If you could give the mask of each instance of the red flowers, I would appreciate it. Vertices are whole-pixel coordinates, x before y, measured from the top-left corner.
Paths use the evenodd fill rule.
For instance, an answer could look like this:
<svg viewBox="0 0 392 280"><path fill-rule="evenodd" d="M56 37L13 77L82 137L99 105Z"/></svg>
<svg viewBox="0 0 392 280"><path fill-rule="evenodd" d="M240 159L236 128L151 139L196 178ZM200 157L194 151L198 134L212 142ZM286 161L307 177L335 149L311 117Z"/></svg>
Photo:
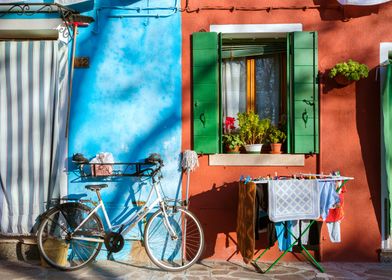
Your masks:
<svg viewBox="0 0 392 280"><path fill-rule="evenodd" d="M225 122L225 126L226 130L231 131L229 130L235 129L235 124L234 126L235 118L231 117L226 117Z"/></svg>

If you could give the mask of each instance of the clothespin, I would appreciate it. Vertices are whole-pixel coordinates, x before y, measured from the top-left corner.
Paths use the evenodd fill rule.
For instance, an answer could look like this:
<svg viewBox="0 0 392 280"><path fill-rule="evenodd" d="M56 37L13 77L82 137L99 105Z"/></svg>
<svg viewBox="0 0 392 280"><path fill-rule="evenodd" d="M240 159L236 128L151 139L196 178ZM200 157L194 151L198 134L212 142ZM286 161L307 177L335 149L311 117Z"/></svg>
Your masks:
<svg viewBox="0 0 392 280"><path fill-rule="evenodd" d="M241 175L240 177L240 181L241 181L245 182L243 183L246 184L252 180L250 176L243 177L245 176Z"/></svg>

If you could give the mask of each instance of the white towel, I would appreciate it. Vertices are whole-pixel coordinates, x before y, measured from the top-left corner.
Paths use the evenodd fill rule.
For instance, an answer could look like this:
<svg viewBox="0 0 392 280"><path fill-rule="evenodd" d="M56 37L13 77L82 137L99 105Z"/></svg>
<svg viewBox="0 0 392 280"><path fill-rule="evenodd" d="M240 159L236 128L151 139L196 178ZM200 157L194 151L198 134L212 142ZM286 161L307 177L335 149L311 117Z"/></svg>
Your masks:
<svg viewBox="0 0 392 280"><path fill-rule="evenodd" d="M268 187L268 195L269 199L268 214L271 221L276 222L292 220L313 219L317 219L320 215L320 198L317 180L297 180L270 180Z"/></svg>

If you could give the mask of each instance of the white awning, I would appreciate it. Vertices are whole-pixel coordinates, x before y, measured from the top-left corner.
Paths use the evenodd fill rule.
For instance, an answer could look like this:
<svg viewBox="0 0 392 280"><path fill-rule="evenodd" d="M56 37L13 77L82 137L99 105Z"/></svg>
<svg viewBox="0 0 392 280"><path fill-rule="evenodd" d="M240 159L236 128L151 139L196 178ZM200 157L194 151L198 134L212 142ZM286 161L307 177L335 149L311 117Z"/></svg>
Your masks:
<svg viewBox="0 0 392 280"><path fill-rule="evenodd" d="M392 1L390 0L338 0L338 2L342 5L350 5L363 6L376 5Z"/></svg>
<svg viewBox="0 0 392 280"><path fill-rule="evenodd" d="M79 12L84 12L92 10L94 7L94 0L53 0L49 1L45 0L30 0L26 1L14 0L0 0L0 4L19 4L17 3L26 4L40 3L47 4L56 3L70 8L78 11Z"/></svg>
<svg viewBox="0 0 392 280"><path fill-rule="evenodd" d="M83 12L91 10L94 8L94 0L55 0L54 2L61 5L66 6L75 10L80 11L78 12Z"/></svg>

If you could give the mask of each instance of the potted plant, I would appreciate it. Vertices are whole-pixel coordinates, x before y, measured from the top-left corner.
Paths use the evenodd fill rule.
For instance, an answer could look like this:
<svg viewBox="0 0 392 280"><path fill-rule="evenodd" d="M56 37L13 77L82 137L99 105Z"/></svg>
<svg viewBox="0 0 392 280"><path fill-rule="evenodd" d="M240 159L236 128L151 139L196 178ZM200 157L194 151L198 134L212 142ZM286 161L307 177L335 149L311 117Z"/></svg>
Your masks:
<svg viewBox="0 0 392 280"><path fill-rule="evenodd" d="M250 112L238 113L239 133L241 141L244 143L245 148L248 153L260 153L263 143L265 140L266 133L270 125L270 119L264 119L260 120L259 116L252 111L248 111Z"/></svg>
<svg viewBox="0 0 392 280"><path fill-rule="evenodd" d="M237 133L228 133L230 134L225 134L222 136L223 140L224 148L225 146L225 151L228 153L238 153L240 152L240 148L243 144L239 134Z"/></svg>
<svg viewBox="0 0 392 280"><path fill-rule="evenodd" d="M226 117L224 130L225 129L224 133L222 137L223 145L227 153L238 153L240 152L240 148L243 144L243 143L238 132L238 129L236 129L235 124L235 118L231 117Z"/></svg>
<svg viewBox="0 0 392 280"><path fill-rule="evenodd" d="M268 130L267 137L271 147L271 152L269 153L276 154L280 154L281 152L281 147L286 138L286 134L275 126L270 126L270 127Z"/></svg>
<svg viewBox="0 0 392 280"><path fill-rule="evenodd" d="M369 77L368 76L369 70L367 66L367 65L357 62L350 59L346 62L342 62L338 63L330 70L329 75L330 78L334 78L336 82L340 85L346 85L354 81L357 81L363 78Z"/></svg>

